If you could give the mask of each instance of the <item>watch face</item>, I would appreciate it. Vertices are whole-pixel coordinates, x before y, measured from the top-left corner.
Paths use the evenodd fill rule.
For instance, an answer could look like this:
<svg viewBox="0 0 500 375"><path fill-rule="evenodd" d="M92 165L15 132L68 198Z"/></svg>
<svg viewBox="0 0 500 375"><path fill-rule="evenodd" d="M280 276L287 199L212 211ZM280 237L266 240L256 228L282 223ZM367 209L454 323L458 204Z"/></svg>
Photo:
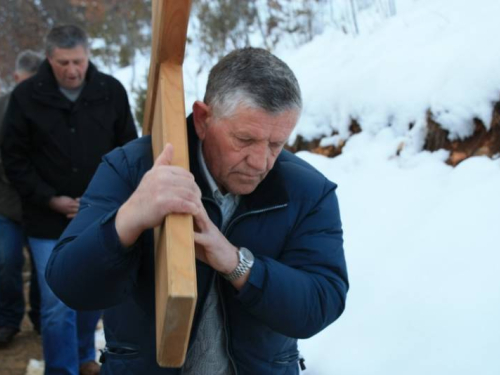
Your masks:
<svg viewBox="0 0 500 375"><path fill-rule="evenodd" d="M250 250L247 249L243 247L239 249L241 250L240 251L243 259L247 261L249 263L253 264L254 260L254 257Z"/></svg>

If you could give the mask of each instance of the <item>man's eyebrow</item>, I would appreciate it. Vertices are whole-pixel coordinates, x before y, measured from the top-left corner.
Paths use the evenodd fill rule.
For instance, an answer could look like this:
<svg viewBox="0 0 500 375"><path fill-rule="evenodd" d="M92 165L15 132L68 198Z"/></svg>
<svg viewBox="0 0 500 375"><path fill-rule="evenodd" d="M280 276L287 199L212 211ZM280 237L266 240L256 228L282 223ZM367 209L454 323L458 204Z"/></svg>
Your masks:
<svg viewBox="0 0 500 375"><path fill-rule="evenodd" d="M254 139L255 137L249 135L243 134L236 134L234 135L238 138L245 139Z"/></svg>
<svg viewBox="0 0 500 375"><path fill-rule="evenodd" d="M60 58L55 60L58 62L65 62L74 61L74 62L78 61L82 61L85 59L81 58L77 58L73 59L69 58Z"/></svg>

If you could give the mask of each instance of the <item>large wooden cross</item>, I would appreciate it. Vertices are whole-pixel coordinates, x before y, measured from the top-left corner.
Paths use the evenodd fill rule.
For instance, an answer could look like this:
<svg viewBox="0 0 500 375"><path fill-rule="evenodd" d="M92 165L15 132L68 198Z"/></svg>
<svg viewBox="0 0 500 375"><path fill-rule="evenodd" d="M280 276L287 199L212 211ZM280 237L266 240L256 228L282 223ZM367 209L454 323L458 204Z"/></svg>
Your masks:
<svg viewBox="0 0 500 375"><path fill-rule="evenodd" d="M152 0L152 48L143 126L144 134L151 134L154 158L160 154L167 142L174 146L174 155L172 164L189 169L189 161L182 70L191 0ZM184 362L192 324L197 295L193 227L192 216L176 214L167 216L162 226L155 229L155 269L156 331L157 363L163 367L181 367Z"/></svg>

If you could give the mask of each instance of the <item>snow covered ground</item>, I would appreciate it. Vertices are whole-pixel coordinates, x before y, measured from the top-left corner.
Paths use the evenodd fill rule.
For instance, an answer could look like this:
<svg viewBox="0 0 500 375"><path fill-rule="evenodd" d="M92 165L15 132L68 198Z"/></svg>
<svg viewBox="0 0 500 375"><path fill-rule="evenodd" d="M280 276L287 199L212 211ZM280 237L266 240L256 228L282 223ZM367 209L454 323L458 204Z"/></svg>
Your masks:
<svg viewBox="0 0 500 375"><path fill-rule="evenodd" d="M355 117L361 124L363 132L350 138L341 156L331 159L305 152L298 154L339 185L338 191L345 234L345 248L351 284L346 311L338 321L317 336L299 343L306 362L308 375L443 375L500 375L500 231L496 221L500 207L500 159L472 158L453 168L445 165L446 152L421 152L425 131L425 113L429 108L454 138L470 135L472 117L478 117L489 125L493 102L500 100L500 49L496 43L500 32L500 0L398 0L398 15L382 23L360 26L361 34L354 38L329 29L308 44L296 50L284 49L276 52L296 73L303 89L305 108L296 133L308 138L326 136L338 131L340 138L347 138L350 119ZM196 56L188 56L185 63L186 105L188 110L193 100L202 98L206 72L196 77ZM127 71L121 71L119 76L127 87ZM400 156L394 156L402 141L406 145Z"/></svg>
<svg viewBox="0 0 500 375"><path fill-rule="evenodd" d="M489 125L493 101L500 99L500 50L493 45L500 28L496 18L500 11L500 1L421 0L411 2L400 14L372 33L353 38L326 33L294 54L290 53L289 62L298 75L303 88L306 106L297 132L306 136L329 135L333 129L346 136L350 117L357 118L365 132L351 138L341 156L330 159L304 152L300 155L337 183L345 234L345 247L351 283L346 311L339 321L317 336L301 342L300 347L308 365L307 374L323 375L338 374L437 374L500 374L500 232L496 220L500 205L500 159L472 158L453 168L445 165L446 152L419 152L425 134L423 130L425 111L429 107L454 137L470 134L472 117L477 116ZM394 156L400 142L408 144L401 157ZM410 121L417 125L412 132L407 132Z"/></svg>
<svg viewBox="0 0 500 375"><path fill-rule="evenodd" d="M407 158L390 158L392 134L381 134L374 137L361 133L353 138L344 154L334 159L303 152L301 156L338 184L338 192L345 233L345 248L351 284L346 310L339 320L317 336L300 342L300 349L306 360L308 375L388 375L433 374L437 375L500 374L500 233L496 220L500 206L500 159L472 158L453 169L443 163L444 153L423 153Z"/></svg>

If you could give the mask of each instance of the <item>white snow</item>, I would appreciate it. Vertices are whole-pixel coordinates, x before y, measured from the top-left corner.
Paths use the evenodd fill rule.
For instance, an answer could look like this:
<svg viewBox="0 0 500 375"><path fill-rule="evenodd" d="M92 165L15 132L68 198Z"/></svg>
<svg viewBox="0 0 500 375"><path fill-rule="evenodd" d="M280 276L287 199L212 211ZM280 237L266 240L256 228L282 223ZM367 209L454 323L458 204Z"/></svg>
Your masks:
<svg viewBox="0 0 500 375"><path fill-rule="evenodd" d="M298 153L339 185L338 192L345 233L345 248L351 284L345 313L339 320L317 336L299 343L308 368L304 374L324 375L337 374L343 375L500 374L500 234L496 220L500 205L500 159L472 158L453 168L444 164L447 152L421 152L425 128L425 112L429 108L454 137L463 137L471 133L471 118L478 117L487 124L491 121L492 103L500 98L500 49L495 47L495 39L500 33L500 2L496 0L468 1L454 0L407 1L407 6L396 16L369 34L362 34L355 38L328 31L296 52L290 52L284 57L297 74L303 90L305 107L297 132L307 138L338 133L341 138L347 138L350 118L356 118L364 131L349 139L341 156L331 159L305 152ZM396 157L396 150L403 141L406 145L400 157ZM413 130L408 132L409 122L415 123Z"/></svg>
<svg viewBox="0 0 500 375"><path fill-rule="evenodd" d="M364 130L375 133L390 123L401 134L408 134L408 124L424 120L427 108L431 110L436 120L449 130L451 138L464 137L472 134L472 117L480 118L489 125L491 118L491 103L500 99L500 49L495 47L495 42L500 32L500 23L496 21L500 10L500 0L401 0L396 4L403 4L397 16L387 20L376 29L356 37L348 36L331 29L296 51L282 51L281 55L297 74L305 99L304 112L296 132L308 138L331 135L333 130L346 137L351 118L356 118Z"/></svg>
<svg viewBox="0 0 500 375"><path fill-rule="evenodd" d="M345 234L345 248L351 284L346 310L340 319L317 336L299 343L309 369L304 374L324 375L337 374L404 375L416 374L456 375L463 374L500 374L500 254L498 250L500 235L496 221L500 207L500 161L477 157L467 160L454 169L444 164L446 152L426 153L397 158L389 156L393 146L391 136L382 132L375 136L362 133L353 137L351 147L338 157L331 159L305 152L298 154L340 185L338 191Z"/></svg>
<svg viewBox="0 0 500 375"><path fill-rule="evenodd" d="M488 125L491 119L492 103L500 99L499 0L398 0L397 15L384 21L360 24L360 35L353 37L327 27L323 33L308 44L296 49L278 48L276 53L288 63L296 73L303 91L304 111L296 132L309 139L324 136L323 146L347 140L342 156L331 159L305 152L298 153L339 185L338 192L345 233L345 248L351 284L345 313L338 321L313 338L300 341L300 349L306 360L308 375L443 375L500 375L500 232L497 221L500 205L500 159L472 158L453 168L446 165L447 152L422 152L426 111L430 109L438 122L448 129L453 139L471 134L471 121L475 116ZM202 99L207 70L196 76L196 54L190 53L184 62L187 112L195 99ZM362 125L363 132L349 138L348 126L352 117ZM128 88L130 74L125 69L119 77ZM395 153L403 143L404 147L399 157Z"/></svg>
<svg viewBox="0 0 500 375"><path fill-rule="evenodd" d="M43 360L40 361L35 359L30 359L27 366L25 375L43 375L44 373L45 365Z"/></svg>

